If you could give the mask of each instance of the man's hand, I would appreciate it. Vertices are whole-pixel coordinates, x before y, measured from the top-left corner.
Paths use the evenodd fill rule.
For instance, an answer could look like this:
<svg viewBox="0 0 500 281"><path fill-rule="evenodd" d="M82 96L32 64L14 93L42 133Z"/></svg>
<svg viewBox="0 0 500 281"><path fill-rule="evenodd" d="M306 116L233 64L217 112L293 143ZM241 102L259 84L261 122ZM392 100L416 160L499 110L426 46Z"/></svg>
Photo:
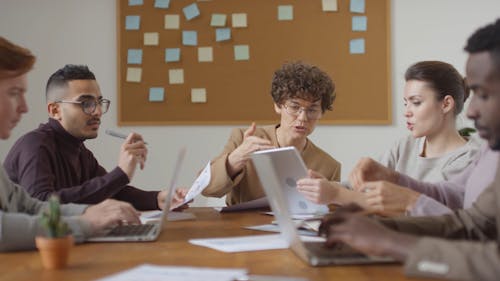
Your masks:
<svg viewBox="0 0 500 281"><path fill-rule="evenodd" d="M404 262L411 250L415 245L418 239L414 236L398 233L387 228L375 220L365 216L359 206L353 204L337 210L333 215L329 215L324 218L319 230L319 235L325 235L327 239L326 246L331 247L338 243L344 243L368 255L383 256L390 256L399 261Z"/></svg>
<svg viewBox="0 0 500 281"><path fill-rule="evenodd" d="M413 207L421 194L408 188L384 181L378 181L374 182L364 182L364 191L367 205L370 210L378 214L386 216L402 215Z"/></svg>
<svg viewBox="0 0 500 281"><path fill-rule="evenodd" d="M129 180L132 180L137 164L139 164L141 169L145 168L144 167L147 155L147 149L141 135L135 133L131 133L124 142L121 147L118 163L118 165L123 171L128 176Z"/></svg>
<svg viewBox="0 0 500 281"><path fill-rule="evenodd" d="M329 204L333 203L337 195L339 186L335 186L333 182L328 181L324 176L319 173L312 170L308 170L308 177L301 179L297 181L297 189L305 198L314 203L319 204Z"/></svg>
<svg viewBox="0 0 500 281"><path fill-rule="evenodd" d="M361 158L352 170L349 175L349 180L354 190L363 192L364 187L364 183L368 181L379 181L383 180L397 184L399 178L399 174L395 171L384 166L374 160L370 158Z"/></svg>
<svg viewBox="0 0 500 281"><path fill-rule="evenodd" d="M256 151L274 148L269 140L268 140L254 136L256 129L255 123L252 123L250 127L244 132L243 142L233 151L229 154L228 159L226 164L229 176L232 178L238 174L243 169L250 157L250 154Z"/></svg>
<svg viewBox="0 0 500 281"><path fill-rule="evenodd" d="M177 188L174 192L173 196L171 200L171 208L169 209L175 209L176 211L180 211L188 208L190 206L187 204L183 204L185 205L180 206L184 201L186 195L188 191L187 189ZM157 201L158 199L158 206L162 211L165 205L165 200L168 193L168 190L163 190L158 193Z"/></svg>
<svg viewBox="0 0 500 281"><path fill-rule="evenodd" d="M141 223L139 218L140 214L132 205L126 202L119 201L112 199L108 199L100 203L89 207L88 207L81 216L81 219L87 222L91 227L91 233L93 234L104 233L108 229L123 223L130 224L139 224Z"/></svg>

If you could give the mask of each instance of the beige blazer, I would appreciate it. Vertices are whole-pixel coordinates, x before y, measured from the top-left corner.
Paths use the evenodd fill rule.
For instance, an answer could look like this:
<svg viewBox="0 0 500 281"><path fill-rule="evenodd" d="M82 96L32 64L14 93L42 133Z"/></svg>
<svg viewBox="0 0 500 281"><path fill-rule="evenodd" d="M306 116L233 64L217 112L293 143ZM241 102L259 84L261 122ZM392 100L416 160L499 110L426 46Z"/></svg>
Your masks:
<svg viewBox="0 0 500 281"><path fill-rule="evenodd" d="M481 194L471 208L464 210L459 210L452 214L434 217L401 218L381 221L385 224L402 232L424 235L418 242L407 259L405 266L406 273L411 276L442 278L457 280L500 280L500 166L498 167L494 182ZM444 237L449 239L437 238L435 237Z"/></svg>
<svg viewBox="0 0 500 281"><path fill-rule="evenodd" d="M227 194L226 200L227 206L260 198L265 196L264 192L252 163L248 161L242 172L232 179L228 176L226 166L227 156L243 142L243 137L245 129L239 128L233 130L228 141L225 146L223 152L217 157L211 161L211 180L207 188L203 192L204 196L221 197ZM340 163L325 152L317 147L308 139L306 146L301 155L307 167L320 173L331 181L340 181ZM270 140L273 146L278 146L276 131L277 126L272 125L256 129L255 136Z"/></svg>

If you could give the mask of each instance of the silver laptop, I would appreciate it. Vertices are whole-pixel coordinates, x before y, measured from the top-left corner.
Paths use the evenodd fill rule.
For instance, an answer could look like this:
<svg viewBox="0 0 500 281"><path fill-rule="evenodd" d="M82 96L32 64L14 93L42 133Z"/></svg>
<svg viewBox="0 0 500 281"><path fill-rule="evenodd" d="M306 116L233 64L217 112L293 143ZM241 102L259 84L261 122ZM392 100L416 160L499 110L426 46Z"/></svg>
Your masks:
<svg viewBox="0 0 500 281"><path fill-rule="evenodd" d="M179 152L175 163L174 170L170 183L165 201L165 204L161 213L161 218L144 224L136 225L120 225L113 228L103 236L98 236L86 240L92 242L124 242L147 241L154 241L159 237L164 223L167 219L171 204L172 195L174 191L186 151L183 147Z"/></svg>
<svg viewBox="0 0 500 281"><path fill-rule="evenodd" d="M298 151L292 146L289 147L286 147L259 151L254 153L258 157L257 155L262 155L270 160L276 175L279 182L279 188L282 190L287 201L290 213L294 214L308 214L327 213L329 208L325 205L316 204L306 199L296 188L296 184L297 180L307 177L307 169ZM258 172L261 182L263 181ZM261 184L264 185L265 181Z"/></svg>
<svg viewBox="0 0 500 281"><path fill-rule="evenodd" d="M379 263L395 262L392 258L368 256L361 253L345 245L340 244L334 248L325 248L325 242L302 242L298 234L296 227L292 220L289 210L288 201L282 188L281 178L279 172L281 169L277 167L272 155L268 153L253 153L251 157L276 219L280 228L281 234L288 243L295 254L307 263L313 266L358 264Z"/></svg>

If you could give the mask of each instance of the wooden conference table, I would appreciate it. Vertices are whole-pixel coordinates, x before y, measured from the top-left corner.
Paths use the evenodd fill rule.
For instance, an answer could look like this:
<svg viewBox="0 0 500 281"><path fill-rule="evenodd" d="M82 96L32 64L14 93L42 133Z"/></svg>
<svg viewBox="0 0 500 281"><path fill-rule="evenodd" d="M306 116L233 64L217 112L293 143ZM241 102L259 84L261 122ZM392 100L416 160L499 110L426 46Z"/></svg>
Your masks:
<svg viewBox="0 0 500 281"><path fill-rule="evenodd" d="M223 268L246 268L250 274L292 276L305 277L311 280L341 280L345 281L354 280L423 280L404 277L402 264L385 265L311 267L303 262L288 249L237 253L225 253L190 244L187 239L264 234L264 232L243 229L242 226L270 223L272 217L255 212L226 213L220 214L211 208L191 208L186 211L194 213L198 219L187 221L168 222L158 240L154 242L128 243L88 243L76 246L72 249L68 268L61 270L44 270L41 265L39 254L35 251L19 252L0 254L0 280L92 280L100 278L146 263L158 265L193 266Z"/></svg>

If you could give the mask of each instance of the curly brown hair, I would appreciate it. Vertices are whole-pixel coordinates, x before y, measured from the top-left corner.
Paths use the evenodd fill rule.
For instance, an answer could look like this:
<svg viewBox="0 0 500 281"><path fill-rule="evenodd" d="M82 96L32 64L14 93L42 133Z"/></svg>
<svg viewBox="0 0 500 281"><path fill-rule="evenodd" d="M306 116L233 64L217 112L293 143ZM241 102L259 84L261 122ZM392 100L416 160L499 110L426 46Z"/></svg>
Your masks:
<svg viewBox="0 0 500 281"><path fill-rule="evenodd" d="M322 70L315 66L300 62L291 62L283 64L281 68L275 71L272 81L271 94L273 99L276 104L281 105L287 100L295 98L298 98L313 102L321 100L321 108L323 113L327 110L332 110L332 105L335 98L335 86L330 77Z"/></svg>
<svg viewBox="0 0 500 281"><path fill-rule="evenodd" d="M31 70L35 62L35 57L29 50L14 44L6 39L0 36L0 78L6 78L15 77L26 73Z"/></svg>

